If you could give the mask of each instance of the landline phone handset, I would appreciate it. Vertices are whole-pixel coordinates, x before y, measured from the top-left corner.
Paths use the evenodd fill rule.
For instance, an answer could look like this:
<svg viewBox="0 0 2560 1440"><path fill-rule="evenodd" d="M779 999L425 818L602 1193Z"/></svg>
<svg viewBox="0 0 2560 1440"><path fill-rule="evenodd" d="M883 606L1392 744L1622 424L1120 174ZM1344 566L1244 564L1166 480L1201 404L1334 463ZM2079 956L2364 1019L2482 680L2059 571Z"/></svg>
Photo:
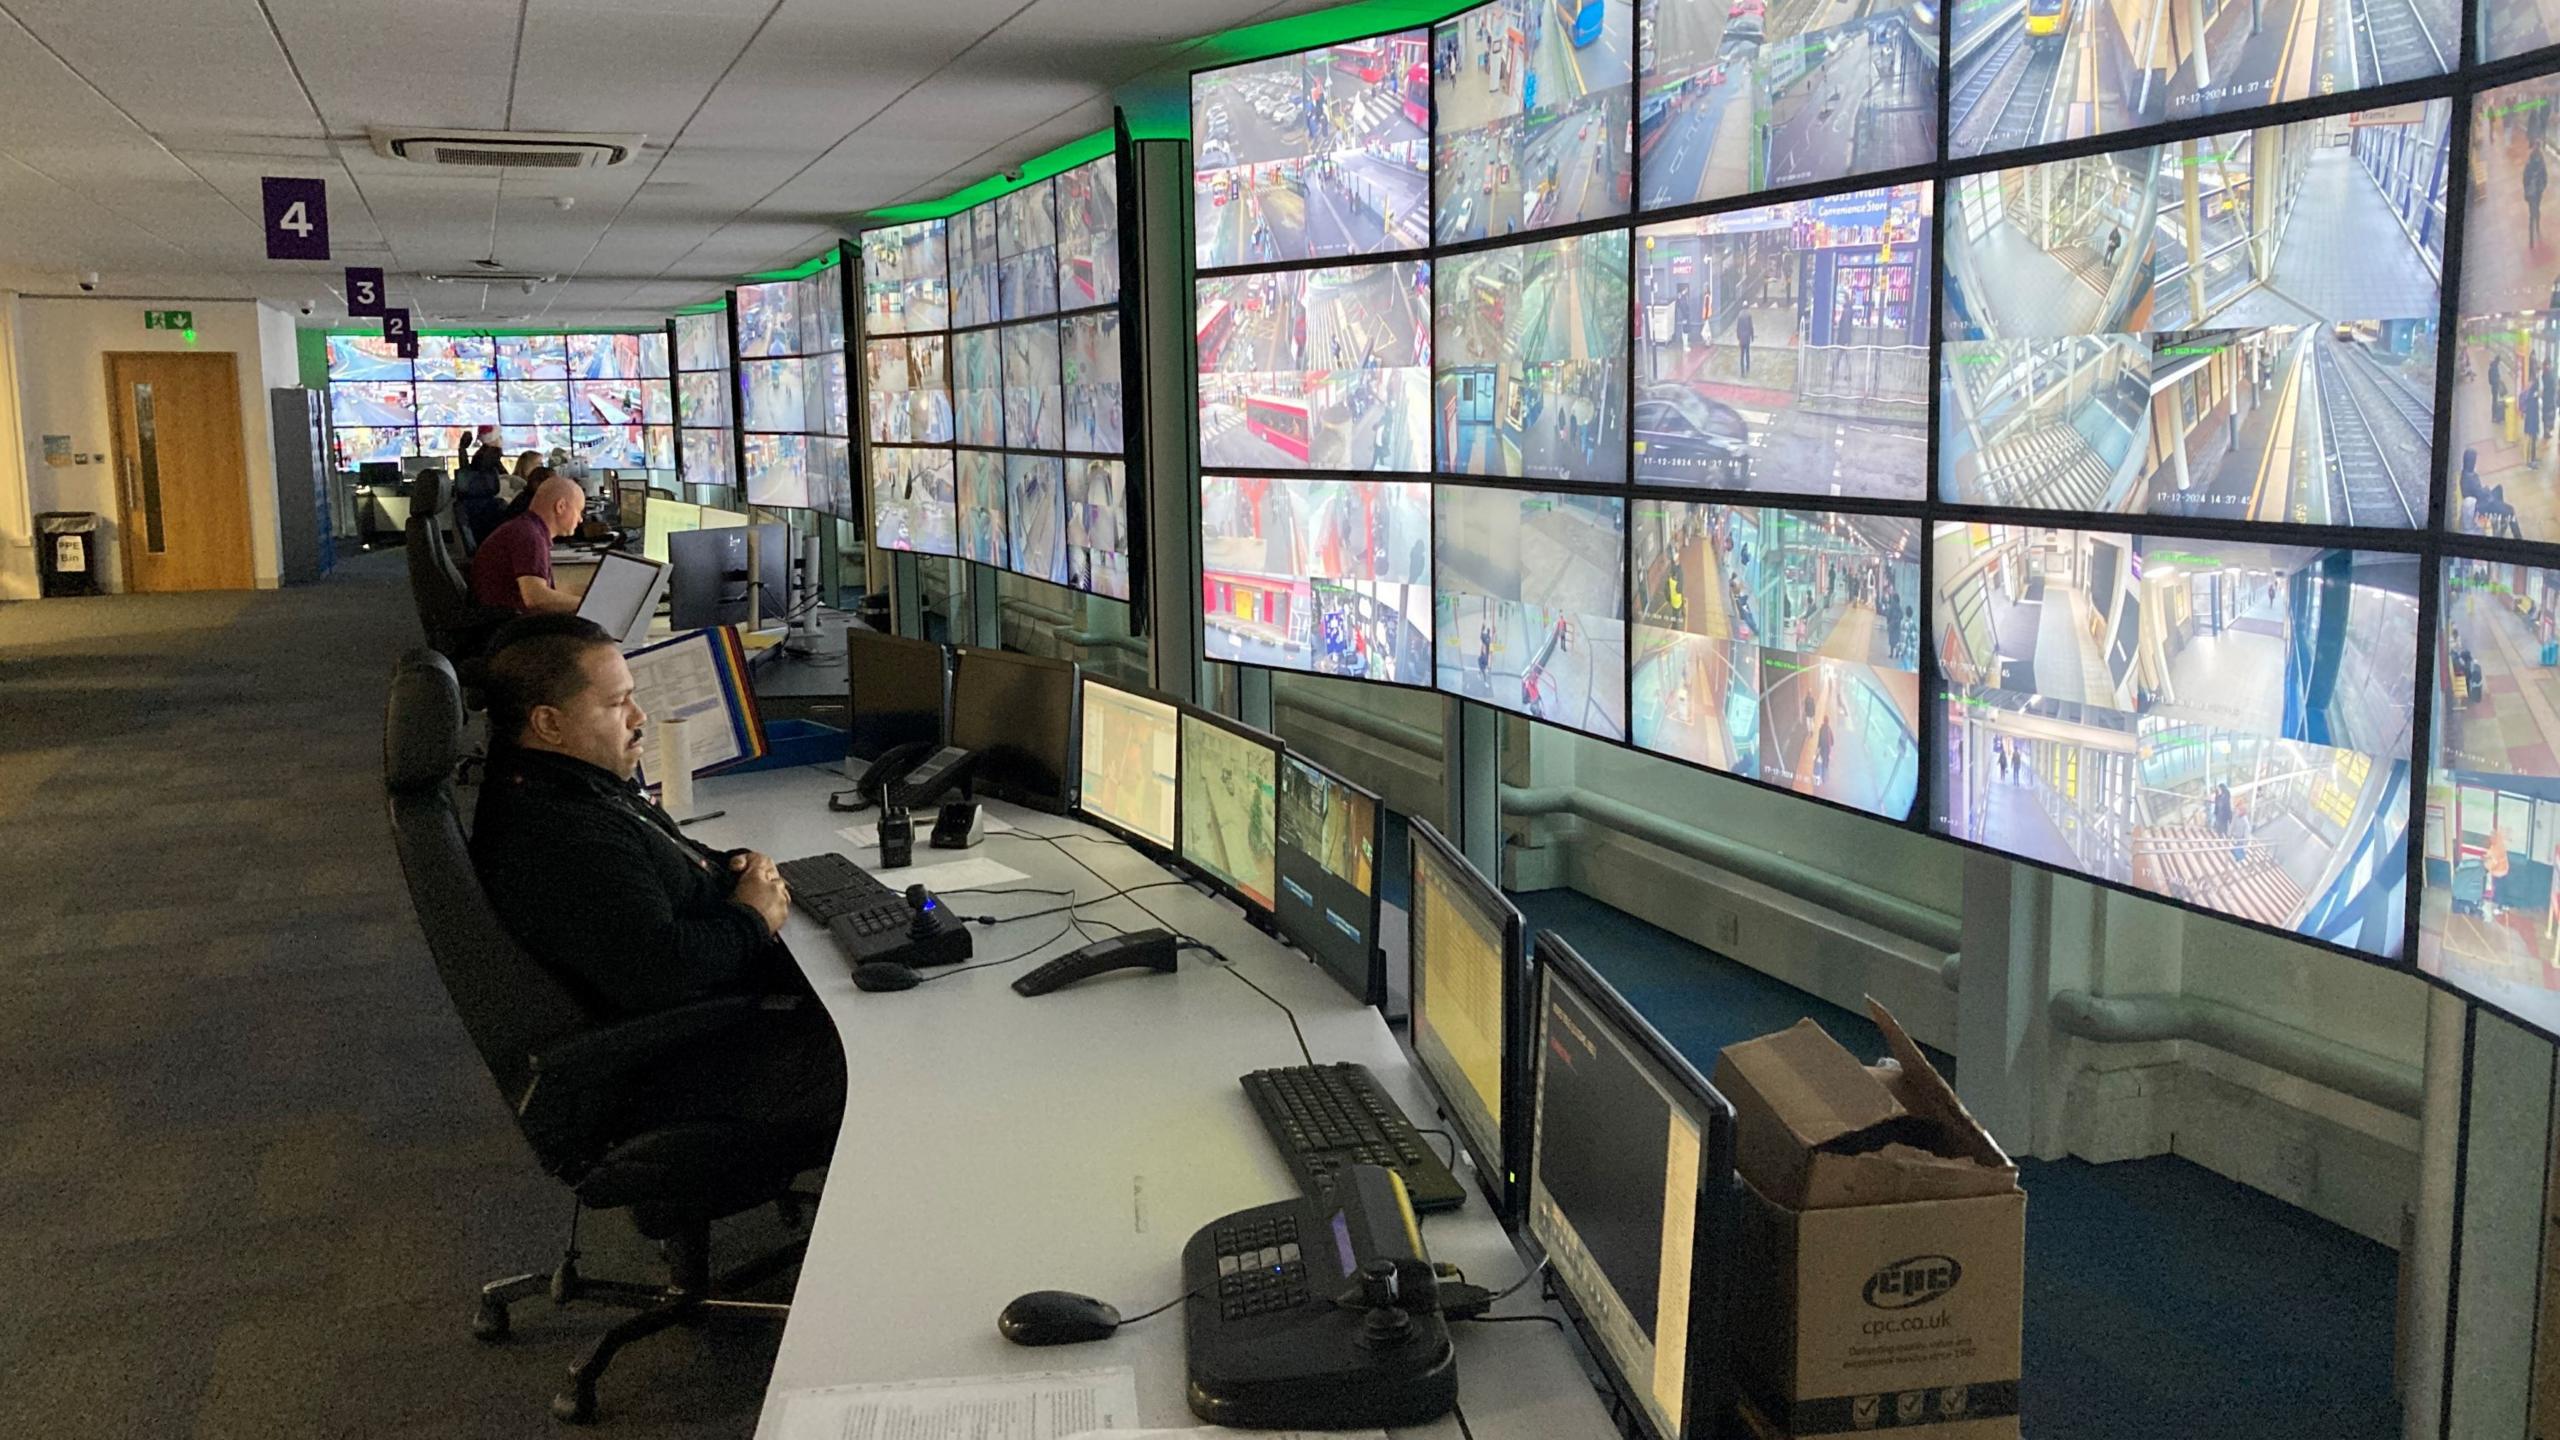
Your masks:
<svg viewBox="0 0 2560 1440"><path fill-rule="evenodd" d="M831 808L841 811L857 811L877 805L892 785L897 788L897 802L910 808L932 802L956 786L964 786L977 758L973 751L929 741L917 741L895 746L870 763L854 784L854 799L848 801L839 796L831 800Z"/></svg>
<svg viewBox="0 0 2560 1440"><path fill-rule="evenodd" d="M1325 1199L1301 1198L1229 1214L1196 1233L1183 1251L1189 1408L1203 1421L1240 1428L1382 1428L1425 1424L1452 1410L1456 1400L1456 1365L1438 1281L1400 1178L1385 1168L1359 1164L1345 1169Z"/></svg>

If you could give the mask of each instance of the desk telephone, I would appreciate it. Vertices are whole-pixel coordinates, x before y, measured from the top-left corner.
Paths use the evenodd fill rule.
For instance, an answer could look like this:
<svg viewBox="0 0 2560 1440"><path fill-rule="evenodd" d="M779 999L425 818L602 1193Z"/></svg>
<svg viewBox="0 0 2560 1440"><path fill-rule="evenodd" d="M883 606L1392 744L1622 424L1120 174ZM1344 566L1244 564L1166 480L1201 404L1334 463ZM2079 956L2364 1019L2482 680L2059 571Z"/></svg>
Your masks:
<svg viewBox="0 0 2560 1440"><path fill-rule="evenodd" d="M868 765L854 785L865 804L882 804L885 798L910 809L933 801L952 789L965 786L976 759L975 753L959 747L939 746L927 740L895 746Z"/></svg>
<svg viewBox="0 0 2560 1440"><path fill-rule="evenodd" d="M1189 1408L1203 1421L1240 1428L1379 1428L1424 1424L1453 1409L1457 1396L1454 1354L1435 1274L1401 1181L1387 1168L1356 1164L1323 1199L1302 1198L1235 1212L1200 1230L1183 1249Z"/></svg>

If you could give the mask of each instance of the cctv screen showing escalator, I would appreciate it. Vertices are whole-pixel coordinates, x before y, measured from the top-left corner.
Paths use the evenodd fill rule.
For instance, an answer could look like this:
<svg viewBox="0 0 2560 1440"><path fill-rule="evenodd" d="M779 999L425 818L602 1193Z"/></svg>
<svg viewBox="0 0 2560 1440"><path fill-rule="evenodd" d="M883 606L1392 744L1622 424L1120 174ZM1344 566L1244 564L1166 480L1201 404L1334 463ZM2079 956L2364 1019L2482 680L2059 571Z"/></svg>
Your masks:
<svg viewBox="0 0 2560 1440"><path fill-rule="evenodd" d="M2064 870L2377 955L2400 954L2406 896L2420 562L2410 554L2138 536L2125 533L1941 522L1934 533L1932 636L1945 686L1933 791L1938 833Z"/></svg>
<svg viewBox="0 0 2560 1440"><path fill-rule="evenodd" d="M2429 507L2450 101L2434 100L1963 177L1950 182L1938 491L1946 501L2041 510L2386 529L2423 527Z"/></svg>

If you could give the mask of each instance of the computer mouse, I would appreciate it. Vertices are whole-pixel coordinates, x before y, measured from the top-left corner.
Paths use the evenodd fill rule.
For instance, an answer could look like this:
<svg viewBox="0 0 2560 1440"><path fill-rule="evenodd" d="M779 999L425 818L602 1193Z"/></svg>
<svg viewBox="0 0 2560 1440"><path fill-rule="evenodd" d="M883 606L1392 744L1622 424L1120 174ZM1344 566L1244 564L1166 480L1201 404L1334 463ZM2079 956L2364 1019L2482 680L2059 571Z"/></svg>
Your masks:
<svg viewBox="0 0 2560 1440"><path fill-rule="evenodd" d="M1047 1346L1088 1342L1109 1337L1123 1322L1119 1311L1112 1305L1089 1296L1057 1290L1027 1292L1009 1303L998 1318L998 1330L1007 1340L1022 1346Z"/></svg>
<svg viewBox="0 0 2560 1440"><path fill-rule="evenodd" d="M855 966L852 977L857 989L867 992L902 991L915 987L922 979L913 967L894 961L871 961Z"/></svg>

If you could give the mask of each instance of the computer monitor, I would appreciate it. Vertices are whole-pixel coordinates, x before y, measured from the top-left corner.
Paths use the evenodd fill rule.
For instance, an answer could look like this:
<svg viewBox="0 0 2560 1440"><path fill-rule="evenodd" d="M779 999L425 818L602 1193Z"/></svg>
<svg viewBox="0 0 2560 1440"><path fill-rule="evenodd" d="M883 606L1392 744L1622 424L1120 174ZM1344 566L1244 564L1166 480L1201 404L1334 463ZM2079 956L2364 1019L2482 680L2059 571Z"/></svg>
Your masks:
<svg viewBox="0 0 2560 1440"><path fill-rule="evenodd" d="M360 483L370 486L394 487L400 485L407 477L400 462L396 461L365 461L359 466Z"/></svg>
<svg viewBox="0 0 2560 1440"><path fill-rule="evenodd" d="M948 655L936 642L887 634L850 624L844 631L849 679L848 757L868 762L903 744L942 744L947 702Z"/></svg>
<svg viewBox="0 0 2560 1440"><path fill-rule="evenodd" d="M1254 913L1268 915L1276 908L1278 886L1276 823L1278 776L1283 746L1266 733L1187 707L1181 713L1179 859Z"/></svg>
<svg viewBox="0 0 2560 1440"><path fill-rule="evenodd" d="M977 755L971 778L977 794L1055 813L1065 813L1072 801L1078 666L1071 662L965 646L957 651L952 691L950 743Z"/></svg>
<svg viewBox="0 0 2560 1440"><path fill-rule="evenodd" d="M788 526L777 523L675 532L668 537L669 557L674 569L671 591L672 626L679 631L722 625L745 625L749 619L750 534L756 537L752 572L762 579L763 597L756 607L756 629L778 626L787 614L791 597L792 548Z"/></svg>
<svg viewBox="0 0 2560 1440"><path fill-rule="evenodd" d="M1623 997L1552 931L1537 935L1538 996L1533 1039L1538 1071L1531 1112L1527 1220L1531 1241L1543 1251L1563 1302L1650 1440L1709 1440L1731 1401L1724 1282L1735 1193L1733 1108Z"/></svg>
<svg viewBox="0 0 2560 1440"><path fill-rule="evenodd" d="M1385 964L1377 941L1380 907L1377 866L1381 827L1380 799L1299 755L1287 754L1281 761L1278 820L1278 902L1274 912L1281 931L1364 1004L1382 1007L1387 1001Z"/></svg>
<svg viewBox="0 0 2560 1440"><path fill-rule="evenodd" d="M1085 816L1126 837L1168 851L1175 850L1179 743L1177 704L1086 677L1081 682L1081 738L1079 746L1079 806Z"/></svg>
<svg viewBox="0 0 2560 1440"><path fill-rule="evenodd" d="M670 538L672 534L695 531L701 527L703 512L702 506L671 499L654 499L644 510L642 553L651 559L666 561L670 559Z"/></svg>
<svg viewBox="0 0 2560 1440"><path fill-rule="evenodd" d="M644 642L656 608L667 589L670 567L666 564L618 551L604 553L581 601L576 614L597 624L626 648Z"/></svg>
<svg viewBox="0 0 2560 1440"><path fill-rule="evenodd" d="M1520 1199L1517 1180L1525 1163L1527 1064L1524 1053L1528 988L1521 912L1437 830L1419 817L1411 823L1410 951L1410 1038L1419 1069L1474 1163L1476 1179L1499 1217L1515 1217Z"/></svg>

